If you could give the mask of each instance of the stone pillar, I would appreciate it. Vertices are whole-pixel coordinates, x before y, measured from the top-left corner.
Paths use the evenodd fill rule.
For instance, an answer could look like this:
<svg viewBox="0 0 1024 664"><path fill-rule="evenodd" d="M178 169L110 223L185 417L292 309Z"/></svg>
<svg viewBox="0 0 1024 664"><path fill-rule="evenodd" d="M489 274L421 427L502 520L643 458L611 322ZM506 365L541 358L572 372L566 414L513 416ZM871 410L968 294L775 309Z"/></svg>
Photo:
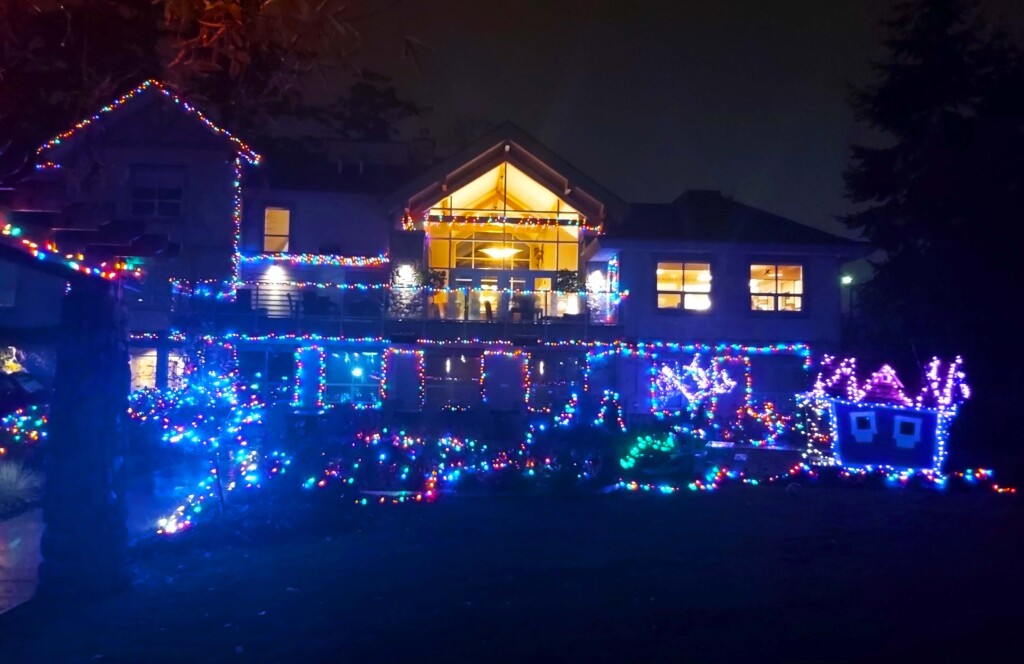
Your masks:
<svg viewBox="0 0 1024 664"><path fill-rule="evenodd" d="M111 284L85 278L75 283L62 304L59 341L47 447L46 491L43 507L44 525L39 595L107 595L129 586L124 468L125 448L124 425L130 381L128 358L126 316Z"/></svg>

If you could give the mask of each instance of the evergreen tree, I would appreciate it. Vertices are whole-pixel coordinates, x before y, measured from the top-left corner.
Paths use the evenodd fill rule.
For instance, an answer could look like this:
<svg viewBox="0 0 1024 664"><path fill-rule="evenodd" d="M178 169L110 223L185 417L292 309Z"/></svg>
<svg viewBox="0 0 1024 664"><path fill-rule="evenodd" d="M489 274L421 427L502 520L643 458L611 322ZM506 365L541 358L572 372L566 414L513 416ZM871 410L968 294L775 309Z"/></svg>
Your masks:
<svg viewBox="0 0 1024 664"><path fill-rule="evenodd" d="M960 426L974 434L960 438L964 444L980 450L995 430L1006 427L1007 407L1019 398L1020 362L1002 359L1016 333L1017 306L1006 294L1016 275L1015 247L1008 234L1024 219L1024 59L1020 45L986 24L974 4L963 0L913 0L896 5L894 18L888 21L887 60L874 64L875 82L854 91L853 102L858 119L877 133L875 145L854 145L845 178L848 198L860 208L843 221L885 252L873 279L861 289L858 306L860 352L873 363L895 354L895 365L921 372L926 357L963 355L980 394Z"/></svg>

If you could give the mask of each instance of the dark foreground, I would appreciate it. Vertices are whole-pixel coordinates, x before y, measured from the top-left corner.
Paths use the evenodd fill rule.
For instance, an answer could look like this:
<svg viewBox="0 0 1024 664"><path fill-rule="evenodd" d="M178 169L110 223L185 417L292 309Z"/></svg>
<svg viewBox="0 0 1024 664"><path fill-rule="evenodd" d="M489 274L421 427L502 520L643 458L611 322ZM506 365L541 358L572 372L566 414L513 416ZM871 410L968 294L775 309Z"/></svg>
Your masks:
<svg viewBox="0 0 1024 664"><path fill-rule="evenodd" d="M155 661L514 662L755 661L921 661L927 657L972 661L1017 651L1023 615L1024 561L1020 548L1024 510L1019 498L978 493L950 494L890 490L737 488L704 495L481 498L447 498L436 504L353 508L346 503L301 515L292 528L276 533L250 530L245 542L227 529L196 531L138 549L137 586L127 594L88 605L32 602L0 617L0 662Z"/></svg>

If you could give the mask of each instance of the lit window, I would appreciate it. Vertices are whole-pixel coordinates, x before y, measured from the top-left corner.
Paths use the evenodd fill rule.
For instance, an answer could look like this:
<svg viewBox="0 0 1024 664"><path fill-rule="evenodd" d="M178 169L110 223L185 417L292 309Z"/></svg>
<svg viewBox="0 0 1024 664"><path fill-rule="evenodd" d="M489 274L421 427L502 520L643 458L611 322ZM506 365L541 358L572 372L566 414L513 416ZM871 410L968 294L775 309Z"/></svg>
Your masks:
<svg viewBox="0 0 1024 664"><path fill-rule="evenodd" d="M267 253L283 253L289 251L290 215L289 208L273 207L266 207L264 214L264 234L263 251Z"/></svg>
<svg viewBox="0 0 1024 664"><path fill-rule="evenodd" d="M750 279L749 286L751 298L751 311L772 311L797 312L802 310L803 278L803 267L797 265L752 264L750 270Z"/></svg>
<svg viewBox="0 0 1024 664"><path fill-rule="evenodd" d="M682 309L698 311L708 310L711 306L711 267L708 263L658 262L656 271L657 289L657 305L659 309Z"/></svg>
<svg viewBox="0 0 1024 664"><path fill-rule="evenodd" d="M325 371L325 402L332 403L372 404L378 402L380 389L380 356L376 353L357 353L340 351L327 353Z"/></svg>

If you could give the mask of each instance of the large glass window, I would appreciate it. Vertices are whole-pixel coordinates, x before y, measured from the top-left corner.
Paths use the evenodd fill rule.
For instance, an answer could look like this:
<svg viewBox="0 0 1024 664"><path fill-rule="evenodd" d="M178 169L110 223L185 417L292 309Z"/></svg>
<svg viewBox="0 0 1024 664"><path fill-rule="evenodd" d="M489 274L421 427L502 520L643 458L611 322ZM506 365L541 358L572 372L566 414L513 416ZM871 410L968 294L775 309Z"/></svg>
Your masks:
<svg viewBox="0 0 1024 664"><path fill-rule="evenodd" d="M263 251L267 253L284 253L289 251L290 227L290 209L281 207L266 207L264 211L264 232Z"/></svg>
<svg viewBox="0 0 1024 664"><path fill-rule="evenodd" d="M656 271L657 291L657 305L659 309L681 309L703 311L711 308L711 265L707 263L669 262L658 262Z"/></svg>
<svg viewBox="0 0 1024 664"><path fill-rule="evenodd" d="M378 353L335 351L328 351L325 356L326 365L325 369L326 389L325 402L332 403L374 404L379 400L381 373L381 361Z"/></svg>
<svg viewBox="0 0 1024 664"><path fill-rule="evenodd" d="M481 359L478 353L435 353L428 352L424 359L424 369L426 401L430 407L464 407L474 405L479 401L481 385Z"/></svg>
<svg viewBox="0 0 1024 664"><path fill-rule="evenodd" d="M579 268L579 229L574 227L554 226L536 226L494 223L428 223L430 269L470 268L476 269L546 271L569 270L576 272Z"/></svg>
<svg viewBox="0 0 1024 664"><path fill-rule="evenodd" d="M750 283L751 309L755 311L773 311L798 312L802 310L803 279L803 267L799 265L759 264L752 264L750 268Z"/></svg>

